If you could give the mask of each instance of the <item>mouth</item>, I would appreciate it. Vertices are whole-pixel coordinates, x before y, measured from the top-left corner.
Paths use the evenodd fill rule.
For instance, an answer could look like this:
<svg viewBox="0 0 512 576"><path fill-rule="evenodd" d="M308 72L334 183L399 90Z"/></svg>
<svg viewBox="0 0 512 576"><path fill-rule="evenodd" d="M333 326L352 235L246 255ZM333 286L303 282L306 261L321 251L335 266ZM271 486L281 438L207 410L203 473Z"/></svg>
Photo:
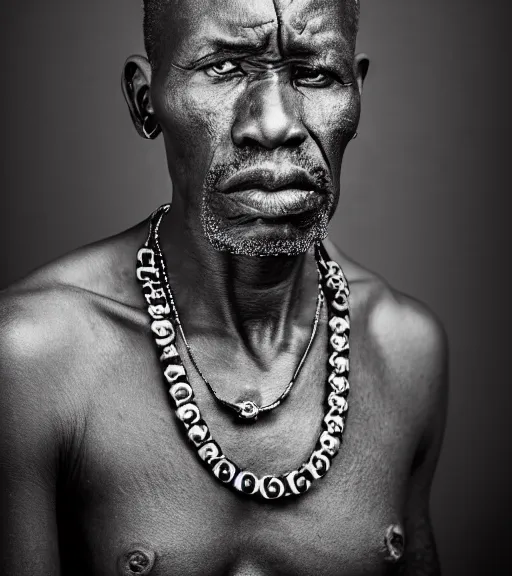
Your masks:
<svg viewBox="0 0 512 576"><path fill-rule="evenodd" d="M229 212L229 217L235 218L245 215L247 219L278 219L314 211L323 203L324 197L315 191L292 188L280 189L282 190L269 191L262 189L249 189L230 193L224 200Z"/></svg>
<svg viewBox="0 0 512 576"><path fill-rule="evenodd" d="M322 192L316 180L306 171L294 166L278 166L271 164L259 167L245 170L238 172L225 180L220 182L218 186L219 191L226 194L231 194L235 192L250 191L259 190L263 192L273 192L294 190L311 191L315 191Z"/></svg>
<svg viewBox="0 0 512 576"><path fill-rule="evenodd" d="M312 176L305 171L294 167L286 169L279 167L273 166L256 168L239 172L218 184L220 200L227 210L226 216L237 220L241 218L245 221L258 219L277 220L288 217L312 212L319 209L326 199L326 193Z"/></svg>

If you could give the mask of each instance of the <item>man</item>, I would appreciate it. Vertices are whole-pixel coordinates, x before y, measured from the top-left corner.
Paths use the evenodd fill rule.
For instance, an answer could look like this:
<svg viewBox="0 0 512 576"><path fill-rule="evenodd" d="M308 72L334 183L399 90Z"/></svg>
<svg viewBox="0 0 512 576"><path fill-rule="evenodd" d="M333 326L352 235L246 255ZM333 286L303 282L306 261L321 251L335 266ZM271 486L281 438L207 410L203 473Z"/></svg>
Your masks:
<svg viewBox="0 0 512 576"><path fill-rule="evenodd" d="M446 406L446 340L441 326L421 304L399 293L324 240L325 254L340 266L350 289L350 409L339 454L319 481L309 468L308 492L295 496L289 483L276 501L245 495L223 484L203 462L173 411L164 381L190 386L210 430L225 454L242 469L254 472L260 496L263 477L300 469L314 449L325 415L326 381L330 382L327 343L332 336L332 305L323 275L324 299L317 297L318 279L313 247L323 239L338 201L341 162L344 149L356 133L367 57L354 54L359 8L355 0L149 0L144 8L147 57L129 57L123 73L123 88L136 129L147 139L163 134L173 186L172 207L125 233L77 251L41 269L3 293L1 307L1 556L4 573L15 576L70 574L297 575L380 574L388 570L411 575L440 573L429 518L429 491L441 444ZM147 314L149 277L156 274L163 283L166 269L171 290ZM271 406L278 404L255 419L241 420L230 408ZM190 355L183 342L165 322L172 304L177 310ZM159 354L180 359L187 371L162 374ZM287 386L295 369L298 374L287 397Z"/></svg>

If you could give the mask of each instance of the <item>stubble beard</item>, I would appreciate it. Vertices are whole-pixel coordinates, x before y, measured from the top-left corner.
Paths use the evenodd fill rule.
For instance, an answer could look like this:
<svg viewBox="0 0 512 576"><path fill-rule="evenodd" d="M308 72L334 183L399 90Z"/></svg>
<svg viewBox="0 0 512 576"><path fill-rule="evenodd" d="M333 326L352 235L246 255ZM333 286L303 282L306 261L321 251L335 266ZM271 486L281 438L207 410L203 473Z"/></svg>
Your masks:
<svg viewBox="0 0 512 576"><path fill-rule="evenodd" d="M336 205L336 196L327 170L314 163L306 156L297 153L293 159L293 164L306 170L314 178L325 194L325 201L318 210L301 218L291 217L286 227L288 231L283 231L284 224L274 223L275 231L256 231L257 223L253 223L253 228L249 234L245 231L248 225L234 224L215 211L214 194L220 194L217 187L219 181L252 164L257 164L257 160L247 155L239 155L232 163L216 165L209 171L204 184L201 205L201 222L205 236L215 250L235 255L268 257L266 256L298 256L307 252L313 244L327 238L328 226Z"/></svg>
<svg viewBox="0 0 512 576"><path fill-rule="evenodd" d="M207 239L215 250L236 255L265 257L270 256L296 256L306 253L314 243L325 239L328 233L329 214L323 212L314 225L306 229L295 232L291 237L283 238L276 237L278 233L274 235L269 234L265 237L258 233L257 237L246 237L239 231L235 232L225 225L224 221L210 209L210 203L204 200L201 218L204 232Z"/></svg>

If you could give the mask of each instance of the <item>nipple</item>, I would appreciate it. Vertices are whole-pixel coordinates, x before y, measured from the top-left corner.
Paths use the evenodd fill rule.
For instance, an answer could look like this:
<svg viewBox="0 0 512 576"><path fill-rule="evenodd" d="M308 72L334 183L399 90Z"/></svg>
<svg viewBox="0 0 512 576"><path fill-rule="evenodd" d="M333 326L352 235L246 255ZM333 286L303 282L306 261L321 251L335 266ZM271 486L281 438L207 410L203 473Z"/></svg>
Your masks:
<svg viewBox="0 0 512 576"><path fill-rule="evenodd" d="M144 576L150 573L154 565L156 557L155 552L149 550L142 546L136 546L132 547L132 550L122 555L119 560L119 574L122 576L130 576L137 575Z"/></svg>
<svg viewBox="0 0 512 576"><path fill-rule="evenodd" d="M403 530L400 525L392 525L386 530L385 545L387 553L386 560L390 562L398 562L403 555L405 547L405 540Z"/></svg>

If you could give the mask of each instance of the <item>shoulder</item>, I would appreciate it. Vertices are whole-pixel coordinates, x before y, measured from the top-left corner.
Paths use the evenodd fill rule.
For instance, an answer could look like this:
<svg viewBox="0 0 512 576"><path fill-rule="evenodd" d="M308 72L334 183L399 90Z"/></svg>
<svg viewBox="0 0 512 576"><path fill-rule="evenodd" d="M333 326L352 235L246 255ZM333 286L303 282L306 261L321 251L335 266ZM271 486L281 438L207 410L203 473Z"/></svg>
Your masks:
<svg viewBox="0 0 512 576"><path fill-rule="evenodd" d="M44 351L45 355L61 353L72 344L91 335L96 327L98 317L110 317L120 314L136 313L142 301L135 278L136 255L143 238L143 229L137 227L117 236L78 249L42 267L0 292L0 351L28 359L35 358Z"/></svg>
<svg viewBox="0 0 512 576"><path fill-rule="evenodd" d="M134 283L137 251L144 242L148 223L144 222L119 234L79 248L39 268L1 292L0 295L30 295L36 293L40 295L55 293L59 290L65 292L67 288L70 295L73 290L115 300L130 306L137 306L139 302Z"/></svg>
<svg viewBox="0 0 512 576"><path fill-rule="evenodd" d="M393 288L379 277L374 283L374 297L369 311L368 326L372 338L386 357L388 367L397 376L417 382L433 382L437 376L446 369L448 354L448 341L445 329L441 321L427 305Z"/></svg>
<svg viewBox="0 0 512 576"><path fill-rule="evenodd" d="M63 431L65 421L73 420L86 391L77 384L83 369L81 351L89 341L94 338L93 329L97 316L96 308L86 292L70 287L54 285L41 288L13 288L0 293L0 408L4 414L16 415L16 425L26 426L32 422L44 423L44 429Z"/></svg>
<svg viewBox="0 0 512 576"><path fill-rule="evenodd" d="M437 411L443 412L446 407L448 380L448 338L442 322L428 306L414 298L403 293L393 287L382 277L352 261L344 255L331 243L329 247L342 263L351 287L351 303L357 311L354 329L359 330L365 341L379 361L390 387L385 391L407 404L408 409L419 417L428 417Z"/></svg>
<svg viewBox="0 0 512 576"><path fill-rule="evenodd" d="M379 295L372 309L369 322L369 329L376 346L381 352L394 408L403 416L406 427L417 439L417 448L414 465L424 460L429 462L429 473L433 473L440 451L445 428L448 406L449 378L449 350L447 334L441 321L430 308L423 303L392 288L380 279Z"/></svg>
<svg viewBox="0 0 512 576"><path fill-rule="evenodd" d="M72 345L85 339L97 337L98 320L102 318L112 320L117 316L125 318L136 318L141 309L143 302L135 277L137 250L143 242L144 228L139 226L122 234L78 249L42 267L0 292L0 352L26 360L72 352Z"/></svg>
<svg viewBox="0 0 512 576"><path fill-rule="evenodd" d="M91 361L91 354L96 354L100 346L111 351L116 345L115 331L124 330L130 326L137 327L142 317L141 298L135 279L135 265L138 242L144 235L137 230L80 249L41 268L15 284L0 292L0 408L19 415L18 420L39 420L40 414L44 414L45 427L52 426L62 431L69 422L76 421L76 414L83 410L89 396L88 383L94 381L92 372L96 363Z"/></svg>

